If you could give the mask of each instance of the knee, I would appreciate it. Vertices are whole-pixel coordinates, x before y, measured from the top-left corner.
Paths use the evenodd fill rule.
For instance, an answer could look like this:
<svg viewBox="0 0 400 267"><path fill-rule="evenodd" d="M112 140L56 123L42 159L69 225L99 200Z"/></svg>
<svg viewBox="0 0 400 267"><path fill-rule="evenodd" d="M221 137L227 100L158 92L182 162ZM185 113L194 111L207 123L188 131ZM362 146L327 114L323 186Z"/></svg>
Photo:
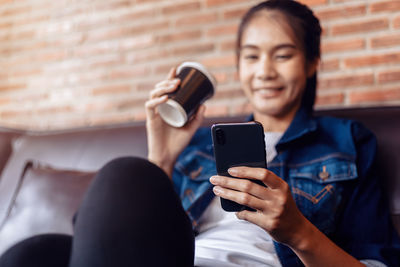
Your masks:
<svg viewBox="0 0 400 267"><path fill-rule="evenodd" d="M144 159L133 157L123 157L112 160L103 166L99 171L87 192L79 210L79 214L90 214L91 217L101 217L102 221L119 217L124 217L128 222L137 217L146 217L142 214L147 214L149 210L153 210L162 206L175 206L180 202L174 191L172 183L164 171L152 163ZM82 222L82 215L78 215L76 223L78 226L80 219ZM129 206L129 212L126 210ZM132 219L126 219L127 216ZM167 204L173 202L173 204ZM107 216L102 215L107 214Z"/></svg>
<svg viewBox="0 0 400 267"><path fill-rule="evenodd" d="M136 172L144 168L148 168L147 167L150 163L145 159L138 157L132 157L126 156L128 157L122 157L116 158L108 162L101 168L99 172L122 172L127 173L125 172L130 172L134 171Z"/></svg>
<svg viewBox="0 0 400 267"><path fill-rule="evenodd" d="M142 188L146 186L154 186L154 184L171 184L170 180L163 170L154 164L145 159L137 157L121 157L112 160L104 165L99 171L96 178L97 182L108 186L106 187L112 187L116 186L121 188L126 186L131 188L139 186Z"/></svg>
<svg viewBox="0 0 400 267"><path fill-rule="evenodd" d="M127 176L131 177L144 175L149 173L150 174L159 174L159 176L163 176L165 173L157 166L146 159L138 157L119 157L108 162L99 170L98 174L106 174L112 176Z"/></svg>

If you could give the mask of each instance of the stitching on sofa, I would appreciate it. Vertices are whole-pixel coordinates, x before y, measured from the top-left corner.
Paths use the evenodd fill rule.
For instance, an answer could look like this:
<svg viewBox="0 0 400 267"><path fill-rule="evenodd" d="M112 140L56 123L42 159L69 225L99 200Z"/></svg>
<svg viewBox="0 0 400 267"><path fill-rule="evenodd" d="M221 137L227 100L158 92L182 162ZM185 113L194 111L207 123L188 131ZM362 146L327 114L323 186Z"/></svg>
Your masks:
<svg viewBox="0 0 400 267"><path fill-rule="evenodd" d="M16 189L13 194L8 208L7 209L4 219L1 223L0 226L0 230L2 229L11 213L12 210L14 206L15 201L21 188L22 184L24 180L25 175L28 169L29 169L35 164L30 160L29 160L24 164L24 168L19 179Z"/></svg>

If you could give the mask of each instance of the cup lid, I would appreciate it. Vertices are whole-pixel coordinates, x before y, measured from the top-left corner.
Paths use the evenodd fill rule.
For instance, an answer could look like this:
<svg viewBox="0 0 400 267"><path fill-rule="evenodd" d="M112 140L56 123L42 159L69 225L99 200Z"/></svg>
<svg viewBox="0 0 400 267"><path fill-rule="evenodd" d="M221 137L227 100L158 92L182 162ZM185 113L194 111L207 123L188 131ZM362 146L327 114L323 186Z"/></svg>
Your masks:
<svg viewBox="0 0 400 267"><path fill-rule="evenodd" d="M214 90L215 90L217 82L216 81L215 77L207 70L205 66L200 63L192 61L186 61L188 62L184 62L177 67L177 74L179 74L183 68L188 67L194 68L201 72L209 79L213 86Z"/></svg>

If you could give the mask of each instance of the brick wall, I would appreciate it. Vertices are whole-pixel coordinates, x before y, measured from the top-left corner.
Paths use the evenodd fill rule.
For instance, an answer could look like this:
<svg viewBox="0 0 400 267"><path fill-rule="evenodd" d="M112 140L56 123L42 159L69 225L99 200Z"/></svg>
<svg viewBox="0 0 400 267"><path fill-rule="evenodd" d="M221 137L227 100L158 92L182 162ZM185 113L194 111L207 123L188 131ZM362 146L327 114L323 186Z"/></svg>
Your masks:
<svg viewBox="0 0 400 267"><path fill-rule="evenodd" d="M0 0L0 126L36 129L63 128L124 122L144 119L143 105L149 91L155 83L164 78L169 68L185 60L196 60L202 62L214 73L219 83L216 95L208 104L207 116L241 114L249 109L238 83L233 48L238 21L245 9L260 1L248 0L91 0L70 1L64 0ZM324 30L322 46L323 54L320 72L317 108L327 108L347 106L400 105L400 0L302 0L310 5L321 19Z"/></svg>

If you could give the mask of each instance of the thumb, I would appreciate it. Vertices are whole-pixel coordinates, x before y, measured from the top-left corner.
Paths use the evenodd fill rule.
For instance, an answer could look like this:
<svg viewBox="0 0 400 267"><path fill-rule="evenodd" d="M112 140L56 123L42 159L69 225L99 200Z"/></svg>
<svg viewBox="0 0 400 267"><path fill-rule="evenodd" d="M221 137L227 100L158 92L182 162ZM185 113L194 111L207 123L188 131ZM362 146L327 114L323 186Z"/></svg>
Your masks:
<svg viewBox="0 0 400 267"><path fill-rule="evenodd" d="M204 105L201 105L198 109L195 115L192 120L188 123L187 128L194 131L198 129L203 121L204 119L204 115L206 108Z"/></svg>
<svg viewBox="0 0 400 267"><path fill-rule="evenodd" d="M197 120L200 125L202 121L203 121L206 108L205 105L200 105L200 106L197 111L194 119L196 122Z"/></svg>

